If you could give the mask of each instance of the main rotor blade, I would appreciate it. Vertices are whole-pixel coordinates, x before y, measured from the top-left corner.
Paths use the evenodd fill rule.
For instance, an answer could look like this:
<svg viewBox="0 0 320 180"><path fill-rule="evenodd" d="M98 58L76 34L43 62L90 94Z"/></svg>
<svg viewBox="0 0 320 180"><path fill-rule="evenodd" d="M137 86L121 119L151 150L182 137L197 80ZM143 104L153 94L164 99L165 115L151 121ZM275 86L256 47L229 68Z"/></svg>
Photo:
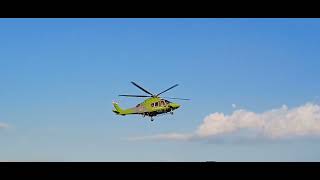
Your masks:
<svg viewBox="0 0 320 180"><path fill-rule="evenodd" d="M153 94L141 87L134 82L130 82L134 85L148 94L150 94L151 96L155 96Z"/></svg>
<svg viewBox="0 0 320 180"><path fill-rule="evenodd" d="M179 98L175 98L167 97L163 97L161 98L168 99L174 99L185 100L189 100L191 99Z"/></svg>
<svg viewBox="0 0 320 180"><path fill-rule="evenodd" d="M179 85L177 84L175 84L175 85L167 89L156 95L157 96L158 96L163 93Z"/></svg>
<svg viewBox="0 0 320 180"><path fill-rule="evenodd" d="M152 96L140 95L119 95L119 96L132 97L150 97Z"/></svg>

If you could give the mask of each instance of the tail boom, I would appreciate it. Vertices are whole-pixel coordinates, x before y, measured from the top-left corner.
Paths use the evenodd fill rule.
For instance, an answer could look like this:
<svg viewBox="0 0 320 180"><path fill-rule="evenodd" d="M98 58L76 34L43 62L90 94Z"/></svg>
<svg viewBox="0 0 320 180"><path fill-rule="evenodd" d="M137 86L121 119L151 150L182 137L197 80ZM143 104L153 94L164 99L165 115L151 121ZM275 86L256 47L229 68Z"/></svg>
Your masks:
<svg viewBox="0 0 320 180"><path fill-rule="evenodd" d="M134 112L130 109L123 110L121 107L120 109L120 107L117 103L113 102L113 107L114 105L115 110L111 110L118 115L122 115L125 116L123 115L133 114Z"/></svg>

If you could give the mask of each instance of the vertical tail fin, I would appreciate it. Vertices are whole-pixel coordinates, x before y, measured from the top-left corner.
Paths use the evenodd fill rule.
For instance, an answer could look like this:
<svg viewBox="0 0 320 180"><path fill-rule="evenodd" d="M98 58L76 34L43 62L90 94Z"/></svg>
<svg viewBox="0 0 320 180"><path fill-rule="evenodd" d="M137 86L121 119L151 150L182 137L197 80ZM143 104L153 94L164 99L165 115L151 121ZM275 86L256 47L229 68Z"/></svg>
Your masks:
<svg viewBox="0 0 320 180"><path fill-rule="evenodd" d="M123 111L120 107L116 102L112 102L112 103L114 106L116 110L113 110L113 112L115 112L117 114L121 114Z"/></svg>

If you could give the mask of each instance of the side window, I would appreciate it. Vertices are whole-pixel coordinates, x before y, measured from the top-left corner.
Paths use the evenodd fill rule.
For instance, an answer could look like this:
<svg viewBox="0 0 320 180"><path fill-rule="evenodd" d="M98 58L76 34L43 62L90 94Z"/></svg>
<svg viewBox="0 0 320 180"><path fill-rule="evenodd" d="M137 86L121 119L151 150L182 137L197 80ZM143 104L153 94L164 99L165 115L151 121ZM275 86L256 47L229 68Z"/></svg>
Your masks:
<svg viewBox="0 0 320 180"><path fill-rule="evenodd" d="M165 102L163 101L161 101L161 106L165 106Z"/></svg>
<svg viewBox="0 0 320 180"><path fill-rule="evenodd" d="M154 107L154 103L153 104L152 102L151 107Z"/></svg>
<svg viewBox="0 0 320 180"><path fill-rule="evenodd" d="M155 102L155 107L159 106L158 105L158 102Z"/></svg>

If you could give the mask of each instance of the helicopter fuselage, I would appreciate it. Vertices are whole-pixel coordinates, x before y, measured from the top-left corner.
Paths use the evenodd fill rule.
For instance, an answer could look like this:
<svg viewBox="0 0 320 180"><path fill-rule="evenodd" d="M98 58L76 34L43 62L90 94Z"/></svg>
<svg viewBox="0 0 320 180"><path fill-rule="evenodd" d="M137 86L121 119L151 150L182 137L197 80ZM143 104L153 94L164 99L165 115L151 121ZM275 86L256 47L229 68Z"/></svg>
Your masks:
<svg viewBox="0 0 320 180"><path fill-rule="evenodd" d="M126 115L136 114L140 114L144 116L148 116L151 117L156 116L160 114L172 112L180 107L180 105L179 104L168 101L168 100L156 97L152 97L147 99L141 103L138 104L134 107L127 109L121 109L115 102L114 105L116 110L113 110L116 114L125 116Z"/></svg>

